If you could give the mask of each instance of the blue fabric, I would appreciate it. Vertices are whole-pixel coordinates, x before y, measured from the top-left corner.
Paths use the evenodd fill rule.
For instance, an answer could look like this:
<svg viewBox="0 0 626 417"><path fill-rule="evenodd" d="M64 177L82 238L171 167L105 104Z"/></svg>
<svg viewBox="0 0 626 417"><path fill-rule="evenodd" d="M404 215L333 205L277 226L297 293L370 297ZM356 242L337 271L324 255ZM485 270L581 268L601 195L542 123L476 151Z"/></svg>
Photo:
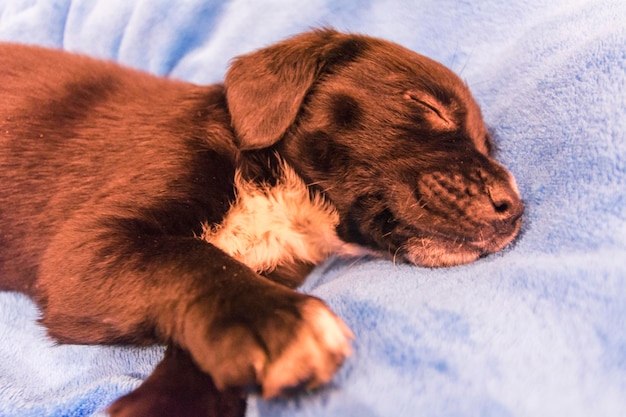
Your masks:
<svg viewBox="0 0 626 417"><path fill-rule="evenodd" d="M460 73L473 90L497 139L499 158L515 175L527 209L521 237L503 252L466 266L444 269L426 269L377 260L343 261L332 259L315 270L303 290L323 297L355 332L354 353L328 388L286 400L266 401L252 397L248 415L266 417L299 416L347 417L420 416L626 416L626 23L626 4L623 0L485 1L442 0L294 1L129 0L75 1L0 0L0 39L58 47L111 59L155 73L202 83L219 82L232 57L315 26L327 25L390 39L438 60ZM0 416L95 416L113 399L138 385L160 359L161 349L55 346L36 323L37 309L24 296L0 293Z"/></svg>

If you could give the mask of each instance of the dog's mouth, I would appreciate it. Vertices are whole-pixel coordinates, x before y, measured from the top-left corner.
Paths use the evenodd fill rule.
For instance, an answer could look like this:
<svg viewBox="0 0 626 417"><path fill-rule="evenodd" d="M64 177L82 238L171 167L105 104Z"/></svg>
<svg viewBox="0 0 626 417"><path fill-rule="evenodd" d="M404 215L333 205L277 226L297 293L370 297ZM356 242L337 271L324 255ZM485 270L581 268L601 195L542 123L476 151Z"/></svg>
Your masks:
<svg viewBox="0 0 626 417"><path fill-rule="evenodd" d="M492 224L485 224L481 227L475 226L470 230L457 224L435 227L431 226L432 219L417 225L403 221L392 215L389 210L385 210L385 214L374 216L369 227L373 226L380 230L379 225L383 223L389 227L383 234L376 236L362 236L359 243L375 249L375 251L385 257L391 258L394 262L405 262L424 267L447 267L470 263L480 258L497 252L503 249L513 241L520 231L522 220L521 212L508 220L497 227Z"/></svg>
<svg viewBox="0 0 626 417"><path fill-rule="evenodd" d="M393 255L396 260L401 260L415 265L427 267L444 267L461 265L473 262L480 258L500 251L510 244L518 234L522 223L521 216L517 216L506 229L494 231L489 235L484 235L480 237L471 237L460 235L451 235L429 232L418 232L406 239L404 244L400 245Z"/></svg>
<svg viewBox="0 0 626 417"><path fill-rule="evenodd" d="M388 195L381 191L362 196L353 204L348 216L343 217L339 234L342 239L366 246L394 260L427 267L440 267L460 265L472 262L482 257L502 250L513 241L520 231L522 221L523 205L512 182L503 180L488 191L476 194L469 198L451 198L452 188L444 195L422 195L420 200L411 195L410 187L403 191L398 186L394 195Z"/></svg>

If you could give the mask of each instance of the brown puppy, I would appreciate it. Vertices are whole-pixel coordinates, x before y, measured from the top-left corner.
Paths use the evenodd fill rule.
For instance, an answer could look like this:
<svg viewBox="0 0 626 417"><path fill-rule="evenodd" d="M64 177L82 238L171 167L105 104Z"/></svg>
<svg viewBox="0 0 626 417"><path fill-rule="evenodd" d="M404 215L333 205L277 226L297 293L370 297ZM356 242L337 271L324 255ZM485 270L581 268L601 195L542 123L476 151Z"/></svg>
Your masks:
<svg viewBox="0 0 626 417"><path fill-rule="evenodd" d="M491 157L492 146L479 109L463 82L443 66L392 43L368 37L322 30L304 34L237 59L226 76L225 84L204 87L159 78L63 52L16 45L0 45L0 265L0 289L26 292L39 304L48 333L63 344L167 343L170 347L163 362L141 388L116 402L109 411L119 416L164 415L206 416L243 414L242 387L258 386L267 398L301 386L313 387L328 381L350 351L351 332L320 300L293 291L311 266L333 253L345 256L377 255L428 267L462 264L505 247L519 231L522 206L512 176Z"/></svg>

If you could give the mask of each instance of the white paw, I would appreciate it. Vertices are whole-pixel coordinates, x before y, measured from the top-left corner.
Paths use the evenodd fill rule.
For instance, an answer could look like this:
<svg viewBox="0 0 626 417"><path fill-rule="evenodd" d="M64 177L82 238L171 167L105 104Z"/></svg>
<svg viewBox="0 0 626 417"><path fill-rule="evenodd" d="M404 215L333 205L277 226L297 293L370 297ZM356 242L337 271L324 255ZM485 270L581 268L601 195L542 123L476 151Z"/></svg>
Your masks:
<svg viewBox="0 0 626 417"><path fill-rule="evenodd" d="M343 362L352 353L350 340L355 337L348 327L320 301L315 299L311 299L306 301L301 310L302 318L302 326L298 331L295 339L288 344L280 356L267 366L262 379L263 397L268 398L274 397L291 389L302 387L313 388L328 382Z"/></svg>

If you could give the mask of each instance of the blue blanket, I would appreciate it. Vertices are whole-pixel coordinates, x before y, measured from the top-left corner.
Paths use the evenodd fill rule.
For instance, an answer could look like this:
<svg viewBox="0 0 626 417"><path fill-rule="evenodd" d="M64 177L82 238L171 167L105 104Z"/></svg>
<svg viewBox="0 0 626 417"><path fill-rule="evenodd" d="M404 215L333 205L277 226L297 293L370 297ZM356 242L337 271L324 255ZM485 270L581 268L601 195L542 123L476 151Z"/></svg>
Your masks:
<svg viewBox="0 0 626 417"><path fill-rule="evenodd" d="M582 416L618 417L626 415L626 8L624 0L487 0L483 1L445 0L297 1L285 0L191 0L176 2L165 0L0 0L0 39L58 47L116 61L155 73L201 83L219 82L232 57L318 25L383 37L439 60L461 74L473 90L496 137L499 158L515 175L527 209L521 237L505 251L466 266L443 269L426 269L377 260L347 261L331 259L314 271L302 290L324 298L355 332L354 353L327 388L285 400L265 401L254 396L249 403L248 416L361 416ZM36 323L37 308L21 294L0 293L0 416L98 416L110 401L139 385L159 360L163 349L55 345Z"/></svg>

